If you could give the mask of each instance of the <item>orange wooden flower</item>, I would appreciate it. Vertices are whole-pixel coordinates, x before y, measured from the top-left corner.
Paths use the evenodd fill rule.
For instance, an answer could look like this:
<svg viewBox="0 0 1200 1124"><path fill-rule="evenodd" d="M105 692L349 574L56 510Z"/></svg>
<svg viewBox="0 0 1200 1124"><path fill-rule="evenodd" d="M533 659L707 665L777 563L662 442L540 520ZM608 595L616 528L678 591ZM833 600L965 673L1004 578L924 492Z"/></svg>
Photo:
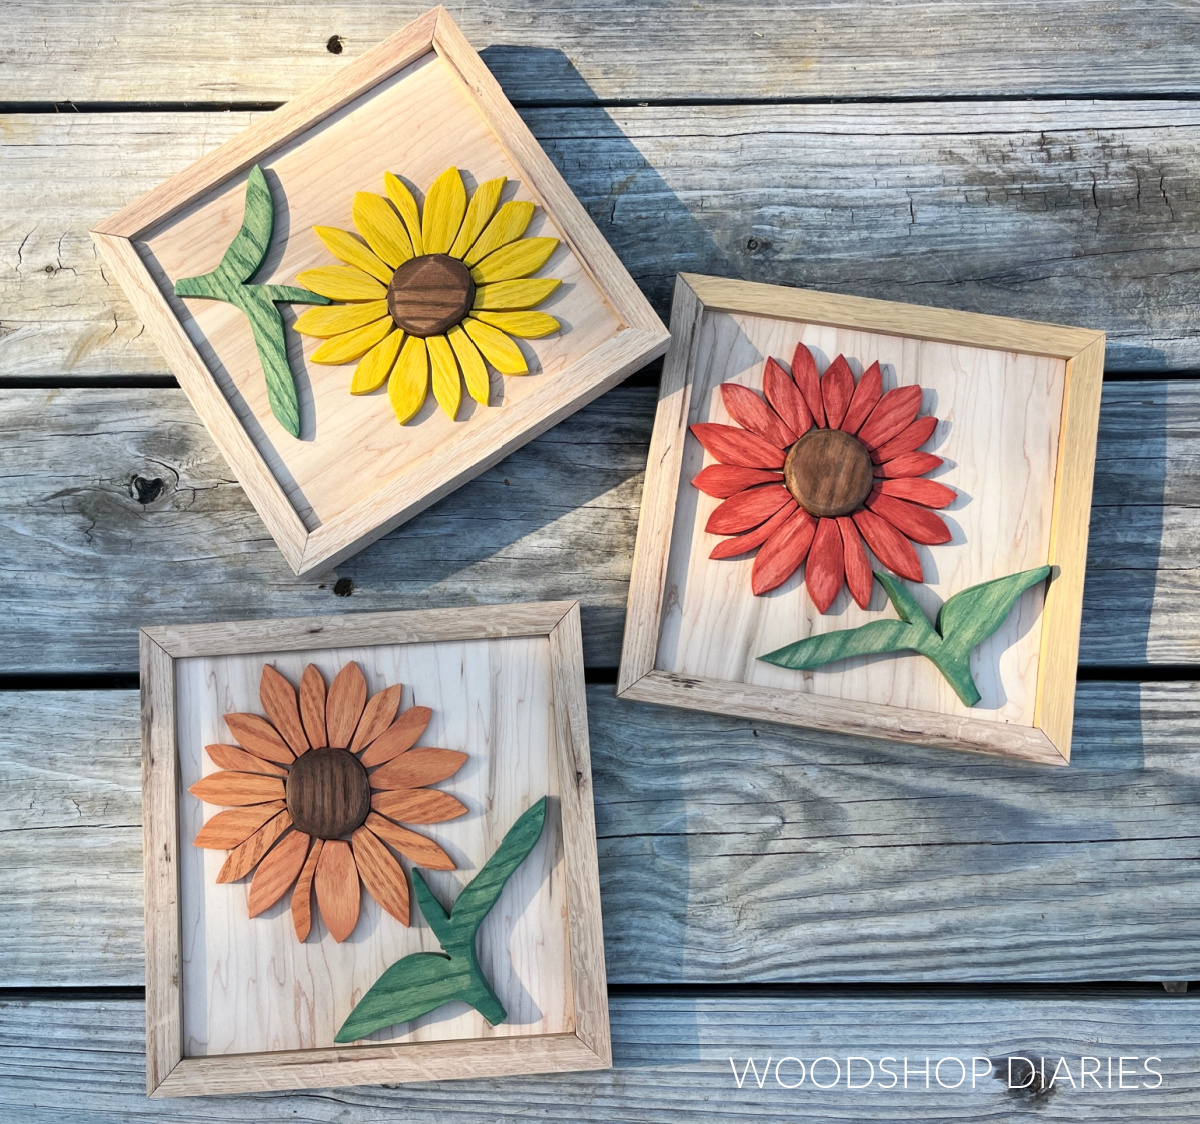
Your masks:
<svg viewBox="0 0 1200 1124"><path fill-rule="evenodd" d="M913 384L883 392L879 362L872 364L857 382L841 354L820 377L810 350L798 343L789 375L773 357L766 360L763 387L766 401L749 388L731 382L720 385L724 404L737 426L709 423L692 424L691 431L718 463L705 467L691 482L701 491L724 500L707 521L706 532L730 536L711 551L712 558L727 558L757 550L751 577L752 592L758 596L778 587L807 561L805 582L818 611L826 612L845 583L858 605L867 607L874 581L867 546L885 567L912 581L923 581L923 567L911 543L938 544L952 537L942 518L929 509L945 507L957 497L952 488L920 477L942 464L941 458L918 450L933 434L938 418L918 415L923 391Z"/></svg>
<svg viewBox="0 0 1200 1124"><path fill-rule="evenodd" d="M409 925L409 894L406 876L391 847L422 868L452 870L455 864L437 843L401 825L443 822L463 814L467 808L451 795L429 787L454 775L468 756L459 751L415 746L432 716L428 707L412 707L397 715L402 687L391 685L368 699L366 680L354 661L341 669L329 689L315 665L304 669L299 691L271 665L264 665L259 696L267 718L252 714L227 714L224 719L237 744L209 745L205 750L220 770L195 783L189 791L204 802L229 808L210 818L193 841L197 847L231 851L216 880L230 883L250 875L249 915L258 916L292 890L291 909L298 940L305 941L310 931L313 894L330 934L340 943L352 933L360 914L360 881L385 911Z"/></svg>

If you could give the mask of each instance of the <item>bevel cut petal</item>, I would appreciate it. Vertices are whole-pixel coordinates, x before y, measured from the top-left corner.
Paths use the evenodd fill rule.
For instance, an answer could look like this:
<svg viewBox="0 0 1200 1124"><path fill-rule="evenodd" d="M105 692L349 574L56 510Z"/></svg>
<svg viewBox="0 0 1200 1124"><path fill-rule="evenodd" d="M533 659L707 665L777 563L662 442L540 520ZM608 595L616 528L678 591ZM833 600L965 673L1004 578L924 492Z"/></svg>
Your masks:
<svg viewBox="0 0 1200 1124"><path fill-rule="evenodd" d="M471 269L471 276L478 286L528 277L544 266L558 245L558 239L551 237L534 237L519 240L492 252Z"/></svg>
<svg viewBox="0 0 1200 1124"><path fill-rule="evenodd" d="M798 508L794 501L791 505L786 505L760 527L743 535L728 538L717 544L710 553L711 559L727 559L746 553L762 545L777 531L782 527Z"/></svg>
<svg viewBox="0 0 1200 1124"><path fill-rule="evenodd" d="M778 472L716 463L705 467L691 481L692 485L704 493L717 498L726 498L759 484L781 484L784 477Z"/></svg>
<svg viewBox="0 0 1200 1124"><path fill-rule="evenodd" d="M322 674L314 664L308 664L303 672L299 692L299 703L302 720L307 738L313 748L322 748L328 745L325 721L326 687Z"/></svg>
<svg viewBox="0 0 1200 1124"><path fill-rule="evenodd" d="M768 358L765 365L764 376L764 393L767 401L787 426L799 437L805 433L812 427L813 421L811 413L795 383L774 358Z"/></svg>
<svg viewBox="0 0 1200 1124"><path fill-rule="evenodd" d="M298 705L296 688L272 665L264 664L260 682L259 696L264 710L278 732L297 756L309 749L309 743L303 728Z"/></svg>
<svg viewBox="0 0 1200 1124"><path fill-rule="evenodd" d="M374 322L326 340L314 350L310 358L312 362L324 365L341 365L361 358L395 329L394 323L390 317L385 317Z"/></svg>
<svg viewBox="0 0 1200 1124"><path fill-rule="evenodd" d="M300 334L316 338L326 339L363 326L388 316L387 300L378 300L347 304L338 304L312 307L301 313L295 321L294 328Z"/></svg>
<svg viewBox="0 0 1200 1124"><path fill-rule="evenodd" d="M872 452L884 445L903 430L915 419L921 403L922 391L920 386L911 385L895 388L884 394L856 435Z"/></svg>
<svg viewBox="0 0 1200 1124"><path fill-rule="evenodd" d="M426 252L422 244L420 214L416 201L411 191L394 173L385 172L384 177L385 190L389 199L399 213L406 229L414 256L422 255Z"/></svg>
<svg viewBox="0 0 1200 1124"><path fill-rule="evenodd" d="M726 411L743 428L757 435L770 444L783 449L793 444L798 437L789 426L752 389L733 383L722 383L719 388Z"/></svg>
<svg viewBox="0 0 1200 1124"><path fill-rule="evenodd" d="M396 328L385 335L383 339L368 351L357 365L350 386L350 394L361 395L373 392L383 385L392 372L404 338L403 330Z"/></svg>
<svg viewBox="0 0 1200 1124"><path fill-rule="evenodd" d="M785 455L782 449L743 429L719 423L695 423L689 427L692 433L700 443L718 462L750 468L779 469L783 467Z"/></svg>
<svg viewBox="0 0 1200 1124"><path fill-rule="evenodd" d="M386 299L387 289L379 281L353 266L323 266L300 272L296 278L298 283L311 291L334 300L345 301L377 301Z"/></svg>
<svg viewBox="0 0 1200 1124"><path fill-rule="evenodd" d="M336 942L341 943L350 936L356 926L359 915L361 895L358 873L349 844L342 840L326 840L316 866L314 884L318 907L326 926Z"/></svg>
<svg viewBox="0 0 1200 1124"><path fill-rule="evenodd" d="M282 777L287 775L287 768L249 753L240 747L223 744L213 744L205 747L206 754L220 769L277 776Z"/></svg>
<svg viewBox="0 0 1200 1124"><path fill-rule="evenodd" d="M422 223L422 239L426 254L445 254L453 244L462 224L467 207L466 192L460 173L455 166L445 170L430 187L425 198Z"/></svg>
<svg viewBox="0 0 1200 1124"><path fill-rule="evenodd" d="M471 268L488 255L519 238L529 225L536 207L531 201L515 200L502 205L480 236L463 258L465 265Z"/></svg>
<svg viewBox="0 0 1200 1124"><path fill-rule="evenodd" d="M507 178L502 176L479 185L470 199L464 218L454 242L449 251L450 256L462 259L493 217Z"/></svg>
<svg viewBox="0 0 1200 1124"><path fill-rule="evenodd" d="M849 407L840 427L845 431L855 435L882 397L882 378L880 365L877 360L867 369L859 380Z"/></svg>
<svg viewBox="0 0 1200 1124"><path fill-rule="evenodd" d="M216 878L217 884L225 884L238 881L250 874L275 843L292 825L290 814L283 809L229 853Z"/></svg>
<svg viewBox="0 0 1200 1124"><path fill-rule="evenodd" d="M457 362L452 348L446 336L438 334L426 338L430 367L432 387L435 399L442 410L452 421L455 417L461 402L461 392L462 382Z"/></svg>
<svg viewBox="0 0 1200 1124"><path fill-rule="evenodd" d="M528 364L524 354L516 343L503 332L473 317L468 317L461 325L471 340L478 348L488 363L500 373L506 375L523 375L528 373Z"/></svg>
<svg viewBox="0 0 1200 1124"><path fill-rule="evenodd" d="M942 518L930 510L887 495L879 494L868 499L867 508L891 524L899 531L913 541L927 545L934 545L951 541L951 533Z"/></svg>
<svg viewBox="0 0 1200 1124"><path fill-rule="evenodd" d="M302 871L311 843L311 836L299 831L291 831L267 855L258 866L251 883L248 898L248 915L253 918L275 905L294 884Z"/></svg>
<svg viewBox="0 0 1200 1124"><path fill-rule="evenodd" d="M706 533L728 535L742 533L760 525L788 503L794 501L789 491L782 485L768 485L753 488L735 495L724 501L712 512L705 526Z"/></svg>
<svg viewBox="0 0 1200 1124"><path fill-rule="evenodd" d="M369 812L364 826L381 839L397 849L417 866L434 870L455 870L455 863L438 844L424 836L398 825L374 812Z"/></svg>
<svg viewBox="0 0 1200 1124"><path fill-rule="evenodd" d="M204 777L189 788L189 792L206 803L221 806L243 806L281 799L284 797L284 783L281 778L259 774L225 771L220 771Z"/></svg>
<svg viewBox="0 0 1200 1124"><path fill-rule="evenodd" d="M393 269L414 256L410 238L396 213L386 199L372 192L359 191L355 193L352 205L352 217L355 225L375 255Z"/></svg>
<svg viewBox="0 0 1200 1124"><path fill-rule="evenodd" d="M843 544L836 518L820 518L818 522L806 564L805 581L811 599L821 613L825 613L831 605L841 588L844 580L844 563Z"/></svg>
<svg viewBox="0 0 1200 1124"><path fill-rule="evenodd" d="M271 724L259 715L240 713L224 714L224 719L230 731L241 747L255 755L280 764L287 765L294 759L294 753Z"/></svg>
<svg viewBox="0 0 1200 1124"><path fill-rule="evenodd" d="M304 942L311 931L312 909L312 886L315 869L323 844L323 839L314 839L300 874L297 879L291 901L291 910L294 928L299 941Z"/></svg>
<svg viewBox="0 0 1200 1124"><path fill-rule="evenodd" d="M473 311L470 316L511 335L526 339L544 338L561 330L561 323L554 317L542 312L505 312Z"/></svg>
<svg viewBox="0 0 1200 1124"><path fill-rule="evenodd" d="M916 478L886 479L880 487L881 494L932 508L945 508L958 497L954 490L936 481Z"/></svg>
<svg viewBox="0 0 1200 1124"><path fill-rule="evenodd" d="M890 523L866 509L853 513L852 519L872 551L883 565L898 575L912 581L919 582L923 580L922 568L912 544Z"/></svg>
<svg viewBox="0 0 1200 1124"><path fill-rule="evenodd" d="M821 379L822 403L825 411L827 426L840 429L855 391L854 377L844 356L839 354L829 366Z"/></svg>
<svg viewBox="0 0 1200 1124"><path fill-rule="evenodd" d="M874 577L862 537L851 518L845 516L836 518L842 538L845 578L847 586L856 603L864 610L868 607L872 592Z"/></svg>
<svg viewBox="0 0 1200 1124"><path fill-rule="evenodd" d="M202 849L218 849L231 850L241 845L284 809L284 801L276 801L265 804L231 809L217 813L206 822L193 840L193 845Z"/></svg>
<svg viewBox="0 0 1200 1124"><path fill-rule="evenodd" d="M816 426L825 426L824 409L816 363L811 351L802 343L798 343L793 355L792 364L792 378L800 391Z"/></svg>
<svg viewBox="0 0 1200 1124"><path fill-rule="evenodd" d="M385 732L377 737L361 755L360 759L364 767L372 768L389 760L412 747L424 732L432 716L431 708L421 706L415 706L405 710Z"/></svg>
<svg viewBox="0 0 1200 1124"><path fill-rule="evenodd" d="M441 782L454 775L466 761L468 756L465 752L429 747L415 747L384 764L370 776L370 784L373 789L388 790L423 787Z"/></svg>
<svg viewBox="0 0 1200 1124"><path fill-rule="evenodd" d="M405 425L419 411L427 396L429 381L429 370L427 350L424 339L407 335L388 381L388 396L398 422Z"/></svg>
<svg viewBox="0 0 1200 1124"><path fill-rule="evenodd" d="M797 507L794 511L789 512L787 520L767 538L755 559L751 573L752 592L756 595L762 595L782 585L804 563L811 546L816 527L816 520L805 510Z"/></svg>
<svg viewBox="0 0 1200 1124"><path fill-rule="evenodd" d="M549 297L562 283L557 278L528 278L477 286L473 307L473 311L517 311L533 308Z"/></svg>
<svg viewBox="0 0 1200 1124"><path fill-rule="evenodd" d="M326 706L326 727L330 746L344 749L350 745L367 701L367 685L362 672L355 661L349 661L338 673L329 689Z"/></svg>
<svg viewBox="0 0 1200 1124"><path fill-rule="evenodd" d="M447 337L458 361L468 392L475 401L486 406L490 397L490 379L484 359L478 348L465 333L460 325L455 325L447 331Z"/></svg>
<svg viewBox="0 0 1200 1124"><path fill-rule="evenodd" d="M331 253L345 263L357 267L375 278L385 285L390 283L395 268L390 266L365 244L351 234L338 228L317 226L313 228L322 242Z"/></svg>
<svg viewBox="0 0 1200 1124"><path fill-rule="evenodd" d="M371 803L372 810L384 816L407 823L437 823L456 818L466 813L467 808L453 796L436 789L421 788L405 790L376 792L372 794Z"/></svg>
<svg viewBox="0 0 1200 1124"><path fill-rule="evenodd" d="M367 890L384 911L405 925L409 924L409 896L406 876L399 863L383 843L370 831L361 826L351 837L352 852L358 874Z"/></svg>
<svg viewBox="0 0 1200 1124"><path fill-rule="evenodd" d="M373 695L366 705L349 747L351 751L357 753L370 744L392 725L396 717L401 699L402 687L399 683L387 687Z"/></svg>
<svg viewBox="0 0 1200 1124"><path fill-rule="evenodd" d="M899 478L921 476L939 467L944 463L941 457L922 452L905 453L876 468L875 475L890 478Z"/></svg>
<svg viewBox="0 0 1200 1124"><path fill-rule="evenodd" d="M893 438L873 451L872 458L876 463L885 463L903 454L916 450L931 437L938 423L938 419L930 414L916 419Z"/></svg>

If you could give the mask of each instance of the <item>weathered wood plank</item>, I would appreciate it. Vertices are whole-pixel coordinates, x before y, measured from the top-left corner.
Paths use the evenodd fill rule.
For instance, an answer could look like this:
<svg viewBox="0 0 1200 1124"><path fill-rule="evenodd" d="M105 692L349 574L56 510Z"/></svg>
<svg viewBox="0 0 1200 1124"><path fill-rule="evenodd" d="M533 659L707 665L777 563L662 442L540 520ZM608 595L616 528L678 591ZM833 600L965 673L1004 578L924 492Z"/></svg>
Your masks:
<svg viewBox="0 0 1200 1124"><path fill-rule="evenodd" d="M532 109L524 116L643 289L664 313L675 271L687 270L1103 328L1109 333L1108 368L1152 370L1200 367L1200 196L1190 188L1200 153L1200 103L1158 101L683 107ZM92 377L166 372L163 362L116 286L108 283L87 232L89 226L243 127L255 115L243 113L104 113L77 115L11 115L0 120L0 375Z"/></svg>
<svg viewBox="0 0 1200 1124"><path fill-rule="evenodd" d="M1200 684L1084 684L1079 688L1074 758L1068 770L1013 765L1003 761L829 736L620 702L606 685L590 688L589 703L607 961L613 983L1165 979L1200 979L1199 751L1194 740ZM142 953L137 704L135 692L25 692L0 695L0 870L0 915L22 923L0 927L0 986L140 985Z"/></svg>
<svg viewBox="0 0 1200 1124"><path fill-rule="evenodd" d="M721 0L698 7L680 0L655 4L653 19L635 4L573 0L548 7L530 0L505 0L484 6L458 6L452 14L513 99L545 101L907 96L1010 93L1141 93L1190 89L1198 60L1196 27L1185 5L1113 5L1092 0L997 3L952 0L914 5L849 7L827 0L806 4L801 19L788 7ZM77 7L51 0L10 0L6 7L8 34L0 48L0 99L7 101L194 101L222 103L286 99L339 67L428 8L427 0L411 0L383 7L361 0L279 5L268 0L202 0L182 8L165 0L94 6L81 21Z"/></svg>
<svg viewBox="0 0 1200 1124"><path fill-rule="evenodd" d="M397 1111L414 1124L520 1119L671 1124L680 1120L891 1121L914 1118L934 1124L957 1124L964 1120L1017 1121L1035 1113L1044 1120L1121 1124L1131 1121L1200 1121L1200 1035L1196 997L1156 995L1128 987L1109 995L1063 989L1050 995L1022 992L973 998L904 994L737 997L615 996L611 1001L614 1069L604 1072L447 1083L149 1101L143 1091L142 1005L138 1000L0 1000L0 1121L8 1124L52 1124L77 1118L100 1124L137 1121L258 1122L265 1120L382 1122L395 1119ZM1063 1076L1036 1095L1007 1088L1009 1058L1046 1058L1046 1082L1062 1057L1076 1087ZM1082 1056L1101 1059L1099 1076L1079 1089ZM788 1055L805 1063L805 1083L787 1090L801 1075L795 1060L774 1064ZM1126 1059L1126 1089L1117 1089L1120 1056ZM813 1088L809 1066L821 1057L816 1078L825 1089ZM889 1057L895 1083L878 1068ZM1013 1083L1019 1085L1022 1062L1015 1061ZM1112 1056L1113 1080L1109 1089L1107 1058ZM752 1058L762 1083L746 1068Z"/></svg>
<svg viewBox="0 0 1200 1124"><path fill-rule="evenodd" d="M577 598L582 602L586 658L590 666L616 666L655 393L646 387L615 391L332 572L301 580L292 574L180 391L164 389L7 390L0 402L0 602L7 623L0 673L137 671L136 629L144 624L521 600ZM1085 600L1083 664L1200 662L1200 594L1194 550L1200 473L1200 383L1110 383L1105 387Z"/></svg>

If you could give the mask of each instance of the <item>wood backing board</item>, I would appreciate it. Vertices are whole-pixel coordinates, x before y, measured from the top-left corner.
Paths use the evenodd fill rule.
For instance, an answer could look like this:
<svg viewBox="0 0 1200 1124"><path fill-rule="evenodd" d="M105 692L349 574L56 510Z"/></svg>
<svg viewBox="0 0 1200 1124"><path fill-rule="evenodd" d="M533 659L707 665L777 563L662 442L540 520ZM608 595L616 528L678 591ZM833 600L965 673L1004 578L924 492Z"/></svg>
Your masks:
<svg viewBox="0 0 1200 1124"><path fill-rule="evenodd" d="M148 1091L157 1096L606 1066L610 1053L586 725L576 603L545 603L477 610L420 611L318 620L277 621L268 632L235 624L143 630L146 742L146 885L148 978L156 981L148 1008ZM345 943L334 941L314 907L309 940L297 942L287 895L255 919L247 916L248 881L217 885L216 875L227 853L195 848L190 840L218 810L187 794L188 785L216 770L202 746L223 740L224 713L256 710L262 663L269 662L294 684L310 662L329 680L350 659L361 667L372 691L401 682L403 707L429 706L434 714L417 744L460 749L469 755L461 770L437 787L467 804L467 815L435 825L413 825L456 859L457 871L423 871L438 898L448 905L488 858L519 815L544 795L552 800L545 830L533 852L512 877L479 933L479 961L509 1015L495 1027L470 1008L447 1007L353 1046L333 1046L334 1035L357 1001L391 963L414 951L438 951L437 939L417 912L407 929L363 891L359 921Z"/></svg>
<svg viewBox="0 0 1200 1124"><path fill-rule="evenodd" d="M588 402L663 350L669 340L665 329L586 213L445 12L438 8L94 228L96 242L294 570L303 573L336 564ZM423 193L446 167L458 166L470 190L497 175L509 178L502 199L528 199L538 206L527 234L556 236L561 242L541 273L564 282L541 309L557 317L565 330L544 339L520 342L532 372L519 378L492 374L491 404L485 408L466 397L454 422L442 414L431 396L411 424L400 427L383 390L356 397L347 392L354 365L326 366L308 361L319 342L286 332L300 400L300 438L292 438L270 413L263 374L247 320L234 305L173 296L173 281L214 269L241 223L247 176L255 164L263 169L276 205L275 239L256 282L294 284L297 272L335 262L311 229L319 225L354 231L351 212L355 191L382 193L384 171L395 172ZM301 308L281 304L288 325Z"/></svg>
<svg viewBox="0 0 1200 1124"><path fill-rule="evenodd" d="M989 752L1062 765L1068 756L1104 339L1103 333L681 274L671 320L674 342L664 370L636 548L619 689L624 696L805 725ZM788 358L799 340L814 350L822 368L844 353L858 375L875 359L884 366L885 388L916 383L924 387L923 410L942 419L926 448L945 460L933 476L957 490L960 497L944 512L953 537L944 546L918 547L926 582L908 587L932 616L944 600L967 586L1048 563L1057 569L1047 595L1031 591L973 656L972 669L983 698L973 709L960 702L949 685L918 656L859 659L803 673L767 665L756 657L803 637L893 616L879 585L864 612L843 589L827 615L818 614L802 587L802 571L764 597L750 593L752 557L712 560L707 556L719 539L703 529L718 502L689 483L709 458L686 429L691 423L731 421L717 387L728 380L760 390L766 357Z"/></svg>

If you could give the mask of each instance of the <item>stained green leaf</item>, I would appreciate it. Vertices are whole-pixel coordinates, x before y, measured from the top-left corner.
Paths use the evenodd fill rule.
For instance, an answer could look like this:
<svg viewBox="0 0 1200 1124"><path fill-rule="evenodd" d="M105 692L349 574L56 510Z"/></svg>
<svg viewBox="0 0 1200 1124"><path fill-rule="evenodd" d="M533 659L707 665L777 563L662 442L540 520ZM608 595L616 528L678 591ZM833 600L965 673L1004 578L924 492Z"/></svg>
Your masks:
<svg viewBox="0 0 1200 1124"><path fill-rule="evenodd" d="M1008 616L1014 604L1024 591L1047 578L1052 570L1049 566L1042 566L973 586L954 595L945 602L938 615L936 627L947 645L968 652L996 631Z"/></svg>
<svg viewBox="0 0 1200 1124"><path fill-rule="evenodd" d="M806 670L822 666L828 663L861 655L880 654L914 649L920 641L920 634L910 625L898 620L878 620L857 628L811 636L759 657L763 661L794 670Z"/></svg>

